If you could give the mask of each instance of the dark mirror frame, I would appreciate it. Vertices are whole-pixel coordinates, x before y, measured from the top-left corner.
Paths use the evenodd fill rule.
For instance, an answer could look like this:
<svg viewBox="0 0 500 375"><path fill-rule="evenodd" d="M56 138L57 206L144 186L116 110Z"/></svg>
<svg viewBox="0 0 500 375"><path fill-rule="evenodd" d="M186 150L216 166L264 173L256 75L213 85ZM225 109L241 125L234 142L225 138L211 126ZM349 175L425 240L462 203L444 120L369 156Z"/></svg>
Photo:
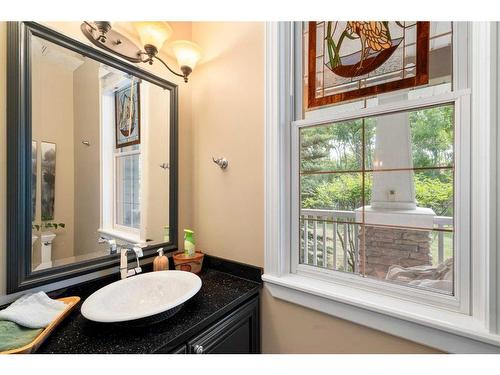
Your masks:
<svg viewBox="0 0 500 375"><path fill-rule="evenodd" d="M119 266L119 254L109 255L89 260L33 272L31 262L32 255L31 170L31 141L32 136L31 113L31 36L37 36L156 85L170 91L170 157L169 212L170 242L154 245L144 248L144 258L155 256L158 248L163 247L166 253L177 250L178 238L177 230L178 202L178 86L113 56L75 40L37 23L31 22L8 22L7 44L7 206L7 293L12 293L90 273Z"/></svg>

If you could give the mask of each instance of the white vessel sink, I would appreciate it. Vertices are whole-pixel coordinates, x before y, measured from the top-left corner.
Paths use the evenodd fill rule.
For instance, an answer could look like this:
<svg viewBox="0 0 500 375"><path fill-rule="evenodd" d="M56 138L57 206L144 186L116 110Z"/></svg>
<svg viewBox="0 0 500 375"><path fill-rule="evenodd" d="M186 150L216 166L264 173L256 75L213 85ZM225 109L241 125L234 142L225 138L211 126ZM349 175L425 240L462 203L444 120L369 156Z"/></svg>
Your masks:
<svg viewBox="0 0 500 375"><path fill-rule="evenodd" d="M166 312L180 306L195 295L201 287L202 283L198 276L190 272L171 270L145 273L112 283L98 290L86 299L81 308L81 312L84 317L93 321L111 323L125 322L149 317Z"/></svg>

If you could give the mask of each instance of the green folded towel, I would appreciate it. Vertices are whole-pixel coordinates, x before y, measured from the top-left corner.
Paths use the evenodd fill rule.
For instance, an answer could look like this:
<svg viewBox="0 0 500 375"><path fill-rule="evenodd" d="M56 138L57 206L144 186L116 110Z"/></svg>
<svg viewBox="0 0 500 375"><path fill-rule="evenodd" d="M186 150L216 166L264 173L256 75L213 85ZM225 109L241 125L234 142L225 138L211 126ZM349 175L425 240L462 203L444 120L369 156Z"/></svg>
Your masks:
<svg viewBox="0 0 500 375"><path fill-rule="evenodd" d="M0 320L0 352L19 348L24 346L32 342L44 329L32 329L23 327L13 322L9 321Z"/></svg>

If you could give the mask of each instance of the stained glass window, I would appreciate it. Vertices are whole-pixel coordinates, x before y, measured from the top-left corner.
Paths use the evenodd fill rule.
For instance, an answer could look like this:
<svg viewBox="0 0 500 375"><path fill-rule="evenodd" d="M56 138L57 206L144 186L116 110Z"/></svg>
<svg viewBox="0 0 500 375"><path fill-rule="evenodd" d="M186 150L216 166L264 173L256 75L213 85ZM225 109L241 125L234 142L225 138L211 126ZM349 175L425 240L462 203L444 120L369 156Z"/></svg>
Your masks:
<svg viewBox="0 0 500 375"><path fill-rule="evenodd" d="M409 89L424 85L432 85L451 82L452 62L452 31L451 22L379 21L322 21L304 23L303 45L304 55L304 107L308 110L323 106L375 96L382 93L405 88Z"/></svg>

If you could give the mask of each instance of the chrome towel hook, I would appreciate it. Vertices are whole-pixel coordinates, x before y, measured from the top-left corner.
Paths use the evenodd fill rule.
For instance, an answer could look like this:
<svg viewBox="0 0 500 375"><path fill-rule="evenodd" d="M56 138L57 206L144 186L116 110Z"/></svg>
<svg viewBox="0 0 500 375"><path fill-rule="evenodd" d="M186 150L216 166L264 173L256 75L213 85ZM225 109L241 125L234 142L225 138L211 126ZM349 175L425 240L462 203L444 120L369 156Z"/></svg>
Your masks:
<svg viewBox="0 0 500 375"><path fill-rule="evenodd" d="M214 163L218 165L221 169L225 170L228 166L228 160L222 157L217 158L217 159L212 156L212 159Z"/></svg>

